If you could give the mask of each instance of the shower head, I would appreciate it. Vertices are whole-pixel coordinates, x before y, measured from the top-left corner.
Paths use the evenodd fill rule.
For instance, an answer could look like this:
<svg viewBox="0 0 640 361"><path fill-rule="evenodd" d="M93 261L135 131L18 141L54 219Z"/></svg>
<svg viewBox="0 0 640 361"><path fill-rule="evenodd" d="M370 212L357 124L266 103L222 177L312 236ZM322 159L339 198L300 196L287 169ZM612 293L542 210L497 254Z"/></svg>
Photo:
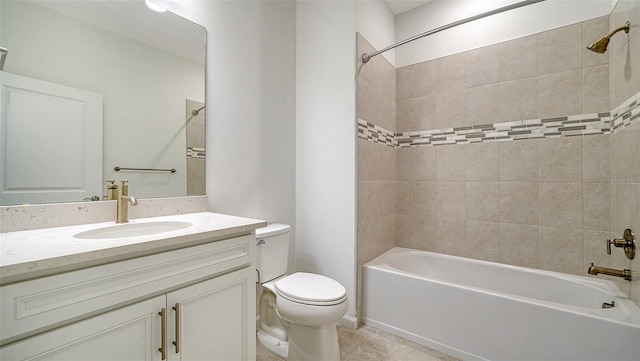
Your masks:
<svg viewBox="0 0 640 361"><path fill-rule="evenodd" d="M602 54L606 52L609 41L612 36L619 31L624 30L628 34L630 27L630 23L631 22L627 21L624 26L618 28L613 31L605 37L593 43L586 48L590 50Z"/></svg>
<svg viewBox="0 0 640 361"><path fill-rule="evenodd" d="M0 72L3 68L6 57L8 53L8 50L5 48L0 47Z"/></svg>

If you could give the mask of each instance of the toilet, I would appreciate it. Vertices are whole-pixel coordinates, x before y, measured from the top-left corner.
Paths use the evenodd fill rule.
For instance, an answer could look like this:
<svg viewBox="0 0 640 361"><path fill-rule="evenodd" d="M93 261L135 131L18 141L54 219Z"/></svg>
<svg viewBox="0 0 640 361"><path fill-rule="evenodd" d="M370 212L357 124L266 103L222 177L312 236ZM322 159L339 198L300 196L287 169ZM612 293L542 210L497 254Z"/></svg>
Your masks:
<svg viewBox="0 0 640 361"><path fill-rule="evenodd" d="M290 226L275 223L256 230L257 260L257 282L263 286L259 309L260 320L257 335L258 340L263 347L282 359L289 361L297 361L340 360L336 322L345 315L348 305L345 288L338 282L322 275L300 272L285 276L287 268L290 233Z"/></svg>

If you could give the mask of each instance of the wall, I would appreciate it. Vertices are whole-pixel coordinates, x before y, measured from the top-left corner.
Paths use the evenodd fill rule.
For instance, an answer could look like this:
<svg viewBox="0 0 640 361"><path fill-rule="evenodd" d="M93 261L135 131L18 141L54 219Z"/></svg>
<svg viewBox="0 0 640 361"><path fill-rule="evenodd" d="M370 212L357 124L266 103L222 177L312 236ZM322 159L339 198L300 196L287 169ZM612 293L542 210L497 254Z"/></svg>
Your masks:
<svg viewBox="0 0 640 361"><path fill-rule="evenodd" d="M123 36L27 1L7 1L2 3L2 45L10 50L4 71L102 94L104 101L104 132L103 179L122 179L126 177L130 182L130 193L140 197L185 196L187 190L186 167L185 98L204 100L203 82L204 68L201 64ZM114 166L153 168L176 168L178 172L172 175L163 173L145 174L128 173L124 176L113 171ZM166 107L153 107L146 104L164 104ZM155 84L153 92L149 91L149 84ZM153 137L147 136L153 130ZM151 64L147 59L155 59Z"/></svg>
<svg viewBox="0 0 640 361"><path fill-rule="evenodd" d="M295 215L295 54L295 3L288 1L163 1L167 8L205 27L207 31L206 169L207 173L206 192L208 196L210 211L249 217L275 222L290 224L293 228L289 267L291 271L295 269L294 254L297 229Z"/></svg>
<svg viewBox="0 0 640 361"><path fill-rule="evenodd" d="M611 238L622 238L624 229L629 228L634 231L636 238L636 246L640 246L640 119L640 111L637 107L634 112L630 112L624 123L633 122L630 126L621 128L612 135L612 150L611 183L612 189ZM611 103L613 107L618 107L633 98L638 103L640 88L640 1L624 1L620 0L611 15L611 30L624 24L627 19L632 24L628 35L620 33L611 38L608 49L611 67ZM637 248L635 260L628 260L621 249L614 249L609 257L601 252L596 264L619 269L632 269L634 280L629 282L610 277L626 293L640 305L640 254ZM598 243L598 249L602 252L603 246Z"/></svg>
<svg viewBox="0 0 640 361"><path fill-rule="evenodd" d="M355 22L356 31L365 37L375 49L381 49L395 43L395 17L383 0L370 0L366 1L355 1ZM390 64L395 66L395 50L393 49L381 54ZM358 49L358 56L363 53Z"/></svg>
<svg viewBox="0 0 640 361"><path fill-rule="evenodd" d="M296 188L296 257L298 270L316 272L330 277L345 285L350 302L347 317L355 325L356 293L355 286L356 208L356 173L355 84L354 80L356 43L355 34L355 7L353 2L313 1L302 1L297 3L296 20Z"/></svg>

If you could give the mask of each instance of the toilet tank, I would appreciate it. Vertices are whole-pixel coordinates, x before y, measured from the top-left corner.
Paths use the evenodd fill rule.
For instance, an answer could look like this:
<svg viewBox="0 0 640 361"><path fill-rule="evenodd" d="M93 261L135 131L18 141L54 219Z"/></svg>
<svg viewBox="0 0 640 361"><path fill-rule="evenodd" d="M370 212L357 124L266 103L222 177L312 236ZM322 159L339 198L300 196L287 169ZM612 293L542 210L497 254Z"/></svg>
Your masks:
<svg viewBox="0 0 640 361"><path fill-rule="evenodd" d="M256 265L258 273L258 283L264 283L285 274L287 270L288 260L288 254L290 235L290 225L274 223L262 228L256 229L256 246L257 256Z"/></svg>

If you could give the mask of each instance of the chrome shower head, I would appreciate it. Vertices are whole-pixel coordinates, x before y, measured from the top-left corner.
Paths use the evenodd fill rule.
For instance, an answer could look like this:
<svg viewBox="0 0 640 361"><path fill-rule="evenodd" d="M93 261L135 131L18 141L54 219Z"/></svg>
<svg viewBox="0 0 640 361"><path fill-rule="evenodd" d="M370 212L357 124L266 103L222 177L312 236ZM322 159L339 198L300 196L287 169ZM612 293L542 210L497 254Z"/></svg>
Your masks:
<svg viewBox="0 0 640 361"><path fill-rule="evenodd" d="M586 49L602 54L606 52L609 41L612 36L619 31L624 30L628 34L630 27L630 23L631 22L627 21L624 26L618 28L613 31L605 37L589 45Z"/></svg>
<svg viewBox="0 0 640 361"><path fill-rule="evenodd" d="M6 57L8 53L8 50L5 48L0 47L0 72L3 68Z"/></svg>

